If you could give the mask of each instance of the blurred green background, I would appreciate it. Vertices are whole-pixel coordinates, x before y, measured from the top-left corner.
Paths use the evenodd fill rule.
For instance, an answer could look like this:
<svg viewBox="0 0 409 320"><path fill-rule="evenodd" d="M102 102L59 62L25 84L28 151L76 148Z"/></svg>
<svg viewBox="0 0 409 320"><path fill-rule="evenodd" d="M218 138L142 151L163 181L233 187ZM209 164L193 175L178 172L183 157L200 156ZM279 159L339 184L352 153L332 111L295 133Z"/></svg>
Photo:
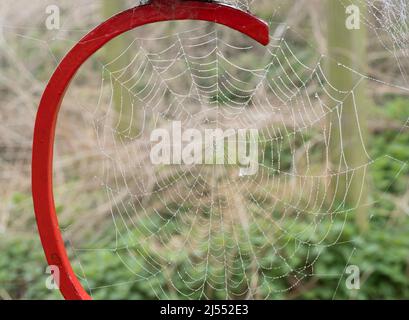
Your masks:
<svg viewBox="0 0 409 320"><path fill-rule="evenodd" d="M353 1L361 10L362 29L355 33L346 33L342 28L346 15L344 8L352 1L342 1L340 6L330 6L326 0L296 1L259 0L250 2L250 10L272 24L272 28L292 46L295 55L311 63L322 54L333 56L333 62L341 61L368 76L357 94L357 103L367 151L373 160L363 178L357 172L359 188L364 184L365 198L357 200L353 190L340 192L347 200L337 198L338 204L342 203L342 209L338 213L333 203L326 206L334 214L330 217L315 222L312 230L310 218L299 217L298 212L289 213L281 222L280 230L292 230L281 233L268 223L268 219L255 220L246 230L239 228L238 237L249 241L237 241L233 234L218 234L210 239L210 247L223 246L235 271L230 280L238 285L229 289L233 298L281 299L409 299L409 291L409 92L408 17L395 14L404 11L399 1L380 1L364 7L363 1ZM89 30L110 15L132 5L133 1L59 1L62 26L60 30L47 30L44 24L47 15L45 9L52 1L7 0L0 3L0 95L1 99L0 118L0 299L61 299L60 292L46 289L46 263L37 232L32 204L30 184L31 141L35 115L42 92L57 63L75 42ZM196 299L203 298L202 283L191 281L188 287L180 273L199 278L204 272L223 279L227 277L224 264L210 262L205 269L192 267L191 255L203 256L209 244L197 247L194 253L175 254L171 248L158 248L152 245L136 244L133 250L140 263L138 272L145 280L116 286L94 292L93 297L104 299L155 299L159 298ZM87 267L87 286L95 288L111 283L122 283L129 275L122 262L110 252L81 252L81 264ZM315 142L313 133L296 136L283 140L280 150L272 152L280 155L281 170L291 172L294 166L293 152ZM99 85L100 66L92 64L73 85L80 92ZM330 82L347 89L357 81L355 77L332 72L338 65L324 62ZM357 168L362 159L355 140L346 135L342 138L348 163ZM209 280L204 290L206 298L223 300L226 296L225 281ZM71 209L68 221L82 212L72 209L74 198L61 191L57 197L57 211L63 215ZM309 157L321 169L324 165L323 151L329 149L335 153L340 146L324 146L322 141L309 150ZM347 265L357 265L360 270L360 290L349 290L345 284ZM150 278L155 258L172 261L172 268ZM98 59L111 61L119 54L114 45L98 55ZM58 185L65 188L77 187L77 176L58 178ZM272 250L264 233L272 230L280 235L275 243L280 252ZM193 203L181 205L169 202L163 215L172 214L172 205L185 212L192 210ZM261 265L273 266L264 270L257 269L251 256L252 247L261 248L257 254ZM359 132L352 126L329 119L356 137ZM280 175L267 156L264 163L272 176ZM72 114L65 114L67 121L76 119L82 112L74 107ZM262 148L266 154L274 150L275 145L267 141ZM351 41L345 46L332 40L350 36ZM271 214L274 218L287 209L278 205ZM255 209L251 202L258 199L246 199L248 213ZM290 26L291 30L283 36L278 26ZM294 192L302 198L306 191L296 186ZM73 152L74 147L66 145L65 154ZM348 105L343 118L350 122ZM153 261L138 256L144 251ZM336 47L357 53L349 55ZM134 237L145 237L142 233L135 231ZM171 223L166 228L178 230ZM333 15L340 17L340 21L334 21ZM115 231L106 238L115 238ZM325 234L325 243L319 244Z"/></svg>

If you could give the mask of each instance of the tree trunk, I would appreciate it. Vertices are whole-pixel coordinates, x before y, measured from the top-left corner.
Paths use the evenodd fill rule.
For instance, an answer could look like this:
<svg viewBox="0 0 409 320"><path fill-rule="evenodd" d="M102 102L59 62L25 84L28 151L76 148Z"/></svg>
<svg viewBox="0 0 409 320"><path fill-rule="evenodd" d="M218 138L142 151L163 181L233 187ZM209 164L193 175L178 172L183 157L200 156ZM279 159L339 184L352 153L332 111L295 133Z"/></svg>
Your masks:
<svg viewBox="0 0 409 320"><path fill-rule="evenodd" d="M117 138L132 138L137 134L138 128L137 114L136 109L139 107L136 105L133 111L132 98L124 87L119 82L112 73L112 72L120 69L126 66L131 61L130 52L123 54L130 44L129 38L125 35L120 36L113 40L104 47L103 58L105 63L110 65L107 68L111 73L111 79L113 87L113 95L112 100L113 106L117 112L117 117L116 121L113 125L117 133ZM102 5L102 14L105 20L120 12L126 8L126 0L103 0Z"/></svg>
<svg viewBox="0 0 409 320"><path fill-rule="evenodd" d="M361 231L367 230L368 226L367 209L366 204L367 200L366 171L366 165L369 159L365 148L366 142L367 116L370 103L366 96L366 84L364 79L344 66L365 74L367 61L366 44L367 31L364 19L367 13L367 8L364 1L356 0L324 0L327 7L328 53L327 74L329 83L327 89L331 96L330 106L333 110L327 118L331 128L330 139L330 149L331 171L336 174L332 180L332 189L336 202L341 210L354 209L352 213L356 214L356 221ZM360 20L359 28L350 30L346 24L347 19L350 14L345 12L348 5L353 5L360 10Z"/></svg>

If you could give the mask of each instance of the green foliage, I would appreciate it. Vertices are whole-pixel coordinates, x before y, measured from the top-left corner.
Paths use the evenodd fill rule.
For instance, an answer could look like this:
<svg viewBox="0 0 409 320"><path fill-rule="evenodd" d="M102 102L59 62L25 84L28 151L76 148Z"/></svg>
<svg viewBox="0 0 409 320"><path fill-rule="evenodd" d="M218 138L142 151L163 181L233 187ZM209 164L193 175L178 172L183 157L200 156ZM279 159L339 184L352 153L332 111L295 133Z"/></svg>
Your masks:
<svg viewBox="0 0 409 320"><path fill-rule="evenodd" d="M409 119L409 99L405 98L394 98L387 103L384 108L384 113L391 119L399 120L402 121L402 124L406 123Z"/></svg>
<svg viewBox="0 0 409 320"><path fill-rule="evenodd" d="M407 232L409 225L408 219L404 219L385 225L386 220L377 217L373 222L371 231L365 236L359 236L352 219L341 214L332 221L327 219L321 223L312 238L307 221L288 219L287 225L291 225L291 233L284 234L276 247L282 247L277 253L268 245L255 224L250 227L251 246L266 246L265 254L259 259L259 298L283 299L291 295L291 279L295 276L303 277L303 283L314 283L309 289L299 293L295 298L308 299L347 299L351 297L361 299L376 299L409 298L409 255L407 250L409 243ZM84 286L96 288L107 283L122 283L102 290L92 290L93 296L98 299L146 299L167 298L178 299L199 298L202 292L201 281L192 282L186 287L186 277L202 279L205 274L211 275L207 280L204 290L209 298L222 299L226 297L221 279L225 277L224 266L211 260L207 270L203 264L193 268L184 254L178 255L170 251L160 253L172 263L172 267L158 276L152 276L152 260L147 260L138 253L148 250L148 254L154 257L158 254L148 246L137 245L133 250L137 260L141 263L133 266L141 278L131 277L115 251L99 251L82 255L81 260L83 266L87 266L88 281ZM0 258L0 284L13 298L38 299L52 299L59 298L58 291L46 289L44 283L46 278L44 258L38 241L26 240L2 241L2 254ZM229 289L243 298L243 290L247 285L243 279L254 275L252 264L250 243L244 241L240 242L240 255L236 244L231 237L226 236L224 240L228 248L228 255L231 259L236 272L229 280L237 282L237 287ZM347 290L345 283L346 275L345 270L347 265L358 265L361 272L361 289L356 291ZM300 241L316 243L325 236L325 244L313 246L300 245ZM214 237L210 247L218 246L223 241L222 237ZM206 253L207 244L194 254L199 256ZM308 266L313 261L314 268L310 270ZM289 265L282 264L284 256ZM192 288L197 288L197 292L192 294ZM128 276L130 283L123 283ZM162 266L162 271L168 269Z"/></svg>
<svg viewBox="0 0 409 320"><path fill-rule="evenodd" d="M409 101L406 99L399 98L389 102L384 110L385 116L392 120L399 121L402 125L402 131L391 130L387 130L381 134L375 135L372 140L373 157L376 161L373 165L373 170L372 175L375 186L379 191L387 192L399 195L405 193L408 188L409 174L409 134L407 130L403 130L405 124L409 118Z"/></svg>
<svg viewBox="0 0 409 320"><path fill-rule="evenodd" d="M16 299L59 299L61 296L57 290L48 290L45 285L45 281L49 275L46 272L46 264L44 255L38 239L22 238L16 237L10 238L0 237L0 286L3 296L6 292L9 297Z"/></svg>
<svg viewBox="0 0 409 320"><path fill-rule="evenodd" d="M147 227L133 233L134 244L123 250L85 251L80 255L81 266L86 268L87 280L84 284L85 288L93 288L92 293L96 299L194 299L202 297L204 292L208 298L219 299L226 298L224 283L225 277L229 277L230 293L236 293L238 298L245 298L249 284L247 280L256 277L258 290L255 298L342 299L409 299L409 239L408 235L409 219L399 209L393 198L407 192L408 184L409 132L388 130L374 136L371 142L370 151L376 161L370 166L373 185L371 191L371 228L364 236L360 234L354 222L354 212L341 212L330 217L317 215L306 216L286 215L281 231L262 218L249 226L248 231L237 227L237 234L222 233L211 236L211 243L204 243L191 252L184 250L180 252L142 241L150 232L155 233L155 226L161 225L160 221L140 221ZM61 299L59 292L45 287L47 277L45 260L38 237L9 236L0 238L0 297L32 299ZM266 166L271 169L271 174L277 174L277 170L288 170L292 163L292 150L311 138L307 136L295 136L273 144L263 143L261 149L265 154ZM388 104L385 113L389 118L404 121L407 114L407 103L399 99ZM348 265L355 265L360 268L361 290L348 290L345 283L347 276L345 270ZM176 203L168 203L168 211L160 213L165 218L175 210L187 213L192 209L188 202L182 207ZM17 214L20 208L27 200L27 195L18 193L13 196L12 203ZM225 272L224 264L210 257L223 254L229 259L229 268L234 267L235 273ZM169 220L165 232L176 236L181 231L177 222ZM281 168L277 167L271 156L280 154ZM127 269L119 257L128 262L138 277ZM252 257L252 248L258 248L257 265ZM290 290L297 278L302 280L299 287ZM318 149L309 156L318 158L322 151ZM96 288L115 283L122 284L101 289ZM205 256L210 256L208 265L202 262ZM266 238L265 234L272 234L275 241ZM74 268L79 271L79 264L75 261ZM127 249L132 252L133 260L127 253ZM105 243L101 247L108 248L109 244ZM193 268L191 261L198 261ZM247 210L258 210L251 207ZM196 279L189 282L185 279Z"/></svg>
<svg viewBox="0 0 409 320"><path fill-rule="evenodd" d="M373 225L371 231L366 235L353 238L352 247L335 246L323 255L322 261L318 262L315 267L315 271L319 274L324 274L337 273L342 275L328 278L324 277L320 278L317 284L317 290L311 290L303 295L305 298L324 299L333 298L327 294L331 292L335 299L346 299L350 298L367 299L407 299L409 296L409 278L407 272L409 266L408 261L409 256L407 250L409 243L407 232L409 224L406 218L398 223L385 225L384 223ZM347 265L355 265L360 268L361 276L361 289L356 291L347 289L345 282L347 275L344 270ZM358 234L352 223L345 224L344 234ZM340 285L335 293L339 281Z"/></svg>

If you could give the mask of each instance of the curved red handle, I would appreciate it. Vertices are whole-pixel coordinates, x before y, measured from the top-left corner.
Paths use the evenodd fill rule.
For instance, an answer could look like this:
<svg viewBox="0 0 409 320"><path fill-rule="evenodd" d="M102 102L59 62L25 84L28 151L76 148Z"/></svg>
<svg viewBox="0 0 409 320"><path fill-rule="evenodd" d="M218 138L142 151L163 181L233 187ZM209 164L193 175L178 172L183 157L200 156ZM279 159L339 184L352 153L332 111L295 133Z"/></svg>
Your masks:
<svg viewBox="0 0 409 320"><path fill-rule="evenodd" d="M94 53L112 39L132 29L146 24L163 21L178 20L200 20L213 22L227 26L249 36L264 45L269 43L269 30L267 24L248 13L232 7L212 2L173 0L153 0L150 4L133 8L118 14L94 29L75 45L62 61L52 76L43 94L37 115L34 133L32 161L32 190L35 212L40 236L47 260L49 264L58 266L60 273L59 286L61 292L66 299L90 299L90 297L81 285L74 272L67 256L59 226L54 203L52 178L53 172L53 149L57 119L60 106L70 82L83 63Z"/></svg>

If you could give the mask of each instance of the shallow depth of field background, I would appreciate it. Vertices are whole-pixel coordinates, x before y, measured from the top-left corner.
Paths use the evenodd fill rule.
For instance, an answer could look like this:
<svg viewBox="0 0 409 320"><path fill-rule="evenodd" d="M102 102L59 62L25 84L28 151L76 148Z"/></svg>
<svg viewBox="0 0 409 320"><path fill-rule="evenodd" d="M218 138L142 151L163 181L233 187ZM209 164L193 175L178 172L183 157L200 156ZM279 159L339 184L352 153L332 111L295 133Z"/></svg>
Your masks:
<svg viewBox="0 0 409 320"><path fill-rule="evenodd" d="M409 299L409 90L409 51L407 47L409 19L404 9L409 10L406 1L374 1L366 22L369 26L366 37L368 52L365 63L368 76L380 81L368 80L365 84L363 104L358 104L358 108L365 108L362 117L367 150L374 161L368 168L365 181L366 198L363 213L352 210L347 221L335 214L334 221L315 222L317 234L328 231L327 237L334 243L323 250L308 272L308 276L300 280L298 272L270 274L272 281L260 284L252 259L241 261L240 266L244 271L235 275L238 282L247 275L252 275L247 288L245 284L237 290L236 298L263 299L376 299ZM45 287L47 277L45 260L37 232L32 203L30 184L30 169L32 134L35 115L42 92L53 71L66 52L90 29L105 19L102 0L58 1L61 12L61 31L49 31L45 26L45 9L52 1L5 0L0 3L0 288L0 299L61 299L59 292ZM314 67L318 55L327 53L328 43L326 0L256 0L251 3L252 11L276 27L282 23L292 28L284 37L292 46L295 55ZM64 120L58 137L65 143L59 150L63 155L80 155L95 147L95 141L86 139L91 134L82 132L83 108L82 103L95 102L101 79L101 67L89 62L79 78L73 82L72 92L64 103ZM83 198L91 184L73 175L93 170L84 159L79 159L75 172L70 177L66 172L56 178L60 192L57 201L57 211L69 225L72 220L83 226L92 222L93 233L111 217L105 213L110 209L103 205L96 206L95 216L88 212L85 220L80 208L91 204L77 198L67 190L83 190ZM154 282L144 281L112 287L95 295L99 298L125 299L187 298L177 281L181 278L173 271L156 278ZM302 157L299 164L302 171L305 145L314 145L307 153L314 163L314 171L322 172L325 147L312 133L306 138L284 141L279 152L283 171L294 172L294 153ZM123 269L110 255L102 257L103 265L91 255L82 257L91 275L94 288L108 281L114 283L124 278ZM295 271L312 259L308 250L299 249L285 235L279 250ZM344 283L347 277L345 270L348 265L357 265L360 269L361 290L349 290ZM288 212L287 226L300 235L310 220L298 216L296 212ZM292 192L288 199L302 199L306 190L295 186L293 190L280 190L280 197L286 200L286 192ZM157 251L180 264L182 270L190 268L184 265L183 257L174 257L164 249L147 246L143 249ZM226 297L223 288L207 287L206 298L217 299ZM280 267L280 261L272 250L266 250L262 258ZM249 241L258 247L269 246L256 231ZM386 9L390 10L388 30L378 19ZM219 265L210 266L209 273L224 274ZM82 237L80 227L69 236ZM248 198L244 209L250 212L251 202ZM251 295L251 286L258 287L257 294ZM251 63L251 55L243 58L246 63ZM185 256L202 253L198 252L184 252ZM99 52L98 57L103 61L105 52ZM184 210L188 211L192 205L186 202ZM267 202L265 193L259 195ZM266 151L273 146L263 145ZM311 240L311 229L306 241ZM178 192L187 186L178 186ZM64 166L64 157L59 166ZM277 34L283 36L278 27ZM255 68L260 61L254 61ZM357 215L365 216L363 221ZM194 295L190 298L204 298ZM261 227L268 230L267 224Z"/></svg>

